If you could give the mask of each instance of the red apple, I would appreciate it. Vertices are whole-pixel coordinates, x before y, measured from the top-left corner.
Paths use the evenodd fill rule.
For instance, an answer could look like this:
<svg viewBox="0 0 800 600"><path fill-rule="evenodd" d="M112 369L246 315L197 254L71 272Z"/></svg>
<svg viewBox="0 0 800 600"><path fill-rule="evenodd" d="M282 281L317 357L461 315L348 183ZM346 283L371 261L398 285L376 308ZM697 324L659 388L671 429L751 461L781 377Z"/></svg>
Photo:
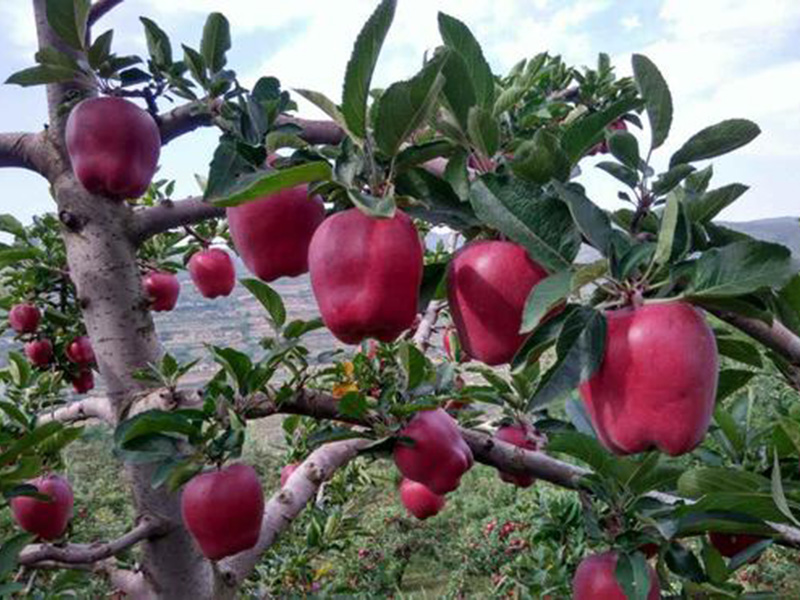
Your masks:
<svg viewBox="0 0 800 600"><path fill-rule="evenodd" d="M151 271L143 278L143 285L145 294L150 301L150 308L154 311L158 312L165 311L171 311L176 305L180 290L180 284L176 276L172 273L160 271Z"/></svg>
<svg viewBox="0 0 800 600"><path fill-rule="evenodd" d="M573 600L627 600L626 595L617 581L615 573L617 560L617 555L614 551L585 557L579 565L573 580ZM649 565L650 577L650 587L647 600L661 600L658 577L654 569Z"/></svg>
<svg viewBox="0 0 800 600"><path fill-rule="evenodd" d="M95 362L95 356L89 338L86 336L79 336L72 341L67 347L66 352L67 357L70 361L79 365L88 365Z"/></svg>
<svg viewBox="0 0 800 600"><path fill-rule="evenodd" d="M404 478L400 485L400 495L402 503L409 513L418 519L423 520L436 515L440 512L445 505L446 501L445 497L434 493L422 484Z"/></svg>
<svg viewBox="0 0 800 600"><path fill-rule="evenodd" d="M83 186L91 193L117 199L129 199L138 198L146 192L156 170L161 148L161 140L158 127L150 114L125 99L112 97L102 97L83 100L69 114L65 133L67 149L74 172Z"/></svg>
<svg viewBox="0 0 800 600"><path fill-rule="evenodd" d="M268 282L284 277L294 277L309 271L308 248L313 235L325 218L325 209L322 199L318 196L309 197L307 184L276 192L259 200L226 209L231 236L235 247L248 269L259 278Z"/></svg>
<svg viewBox="0 0 800 600"><path fill-rule="evenodd" d="M74 391L79 394L83 394L86 393L94 388L94 379L92 369L81 369L77 374L70 379L73 386Z"/></svg>
<svg viewBox="0 0 800 600"><path fill-rule="evenodd" d="M437 409L418 412L398 434L399 438L409 438L409 440L398 439L394 449L394 460L401 474L407 479L421 483L437 495L442 495L457 489L462 476L473 464L472 452L463 439L456 421L442 409Z"/></svg>
<svg viewBox="0 0 800 600"><path fill-rule="evenodd" d="M74 500L72 488L67 480L56 474L42 476L27 483L36 487L38 492L49 497L50 501L41 500L28 496L18 496L11 499L10 504L14 518L21 528L28 532L36 535L45 540L54 540L63 535L72 516Z"/></svg>
<svg viewBox="0 0 800 600"><path fill-rule="evenodd" d="M599 369L580 389L599 439L608 449L617 454L633 454L656 448L673 456L684 454L694 449L703 439L708 429L714 408L718 375L718 355L714 336L701 311L684 302L669 302L606 312L607 330L605 356Z"/></svg>
<svg viewBox="0 0 800 600"><path fill-rule="evenodd" d="M294 472L300 465L300 463L291 463L286 465L281 469L280 478L280 484L282 488Z"/></svg>
<svg viewBox="0 0 800 600"><path fill-rule="evenodd" d="M519 333L525 303L532 288L548 275L545 269L530 259L524 247L508 241L479 241L468 244L456 253L448 268L448 300L452 318L458 333L458 338L466 354L489 365L497 365L509 362L524 342L525 336Z"/></svg>
<svg viewBox="0 0 800 600"><path fill-rule="evenodd" d="M235 268L229 254L222 249L212 248L200 251L192 255L188 263L188 271L197 288L204 297L213 299L217 297L230 295L235 285Z"/></svg>
<svg viewBox="0 0 800 600"><path fill-rule="evenodd" d="M384 342L392 342L405 330L411 327L417 314L418 294L423 272L423 248L418 234L410 218L404 213L398 210L393 218L387 219L372 218L354 208L332 215L319 227L312 240L309 250L309 263L312 287L324 322L333 335L346 344L357 344L370 336Z"/></svg>
<svg viewBox="0 0 800 600"><path fill-rule="evenodd" d="M496 439L530 451L536 451L540 449L541 438L536 433L530 425L517 422L510 425L503 426L498 429L494 436ZM515 485L522 488L527 488L531 486L535 479L532 475L524 474L508 473L499 470L499 475L501 480Z"/></svg>
<svg viewBox="0 0 800 600"><path fill-rule="evenodd" d="M729 534L714 532L709 533L709 539L712 545L719 551L722 556L730 558L738 554L753 545L765 539L765 538L757 536L745 534Z"/></svg>
<svg viewBox="0 0 800 600"><path fill-rule="evenodd" d="M9 324L14 331L19 334L31 333L35 332L38 327L41 318L41 314L38 308L32 304L26 303L18 304L12 307L9 313Z"/></svg>
<svg viewBox="0 0 800 600"><path fill-rule="evenodd" d="M51 362L53 358L53 350L52 343L47 339L43 339L41 340L37 340L26 343L24 348L26 357L32 365L43 368L48 366Z"/></svg>
<svg viewBox="0 0 800 600"><path fill-rule="evenodd" d="M184 524L199 545L203 555L212 560L219 560L251 548L257 543L264 511L264 496L257 474L251 466L242 464L233 464L222 469L201 474L194 477L184 488L181 501Z"/></svg>

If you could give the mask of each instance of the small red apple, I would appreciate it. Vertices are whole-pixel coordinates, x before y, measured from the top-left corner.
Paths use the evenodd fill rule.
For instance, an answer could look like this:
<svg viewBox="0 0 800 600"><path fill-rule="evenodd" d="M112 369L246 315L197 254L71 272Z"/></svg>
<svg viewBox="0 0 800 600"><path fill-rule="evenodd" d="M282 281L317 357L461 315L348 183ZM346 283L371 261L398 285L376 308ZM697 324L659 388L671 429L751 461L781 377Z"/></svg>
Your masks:
<svg viewBox="0 0 800 600"><path fill-rule="evenodd" d="M203 473L194 477L185 487L182 494L181 504L184 523L206 557L212 560L219 560L251 548L258 542L264 509L264 496L257 474L251 466L242 464L233 464L222 469Z"/></svg>
<svg viewBox="0 0 800 600"><path fill-rule="evenodd" d="M38 308L32 304L26 303L18 304L12 307L9 313L9 324L14 331L19 334L31 333L35 332L41 319L41 314Z"/></svg>
<svg viewBox="0 0 800 600"><path fill-rule="evenodd" d="M540 449L542 439L537 434L530 425L517 422L510 425L506 425L499 428L493 437L499 440L530 451L536 451ZM534 483L535 479L532 475L524 474L508 473L499 470L500 479L505 482L510 483L522 488L528 488Z"/></svg>
<svg viewBox="0 0 800 600"><path fill-rule="evenodd" d="M615 572L618 558L616 552L608 552L601 554L585 557L579 565L573 580L573 600L627 600L626 595L617 581ZM650 587L647 600L660 600L661 596L658 577L654 569L650 565Z"/></svg>
<svg viewBox="0 0 800 600"><path fill-rule="evenodd" d="M448 267L447 283L449 308L463 349L468 356L492 366L509 362L522 345L526 336L519 334L525 304L531 289L547 276L547 272L530 258L522 246L508 241L479 241L470 243L458 251Z"/></svg>
<svg viewBox="0 0 800 600"><path fill-rule="evenodd" d="M83 394L86 393L94 388L94 379L92 369L81 369L77 374L70 379L73 386L74 391L79 394Z"/></svg>
<svg viewBox="0 0 800 600"><path fill-rule="evenodd" d="M308 249L313 234L325 218L325 209L321 196L308 197L308 185L300 185L289 189L282 190L258 200L227 209L227 216L232 240L247 268L260 279L270 282L282 277L294 277L309 271Z"/></svg>
<svg viewBox="0 0 800 600"><path fill-rule="evenodd" d="M56 474L48 474L33 480L27 483L36 487L38 492L49 497L50 501L41 500L28 496L18 496L11 499L10 503L13 515L20 527L26 531L37 535L44 540L54 540L63 535L72 516L74 500L72 488L67 480Z"/></svg>
<svg viewBox="0 0 800 600"><path fill-rule="evenodd" d="M765 539L765 538L757 536L745 534L729 534L714 532L709 533L709 539L712 545L719 551L722 556L730 558L738 554L753 545Z"/></svg>
<svg viewBox="0 0 800 600"><path fill-rule="evenodd" d="M171 311L176 305L180 290L180 284L176 276L172 273L161 271L151 271L143 278L143 285L145 294L149 300L151 309L156 312L167 311Z"/></svg>
<svg viewBox="0 0 800 600"><path fill-rule="evenodd" d="M718 375L718 355L714 336L701 311L684 302L668 302L606 312L607 327L605 356L599 369L580 389L600 441L615 454L634 454L656 448L673 456L690 452L702 441L708 429L714 409Z"/></svg>
<svg viewBox="0 0 800 600"><path fill-rule="evenodd" d="M401 474L407 479L421 483L436 494L442 495L457 489L462 476L473 464L472 452L462 437L456 421L442 409L419 411L397 435L401 438L409 438L410 442L399 439L394 447L394 460Z"/></svg>
<svg viewBox="0 0 800 600"><path fill-rule="evenodd" d="M79 365L89 365L95 363L95 355L89 339L87 336L79 336L72 341L67 347L66 352L67 358L72 362Z"/></svg>
<svg viewBox="0 0 800 600"><path fill-rule="evenodd" d="M217 297L230 295L235 285L235 268L229 254L222 249L212 248L194 253L188 263L188 271L197 288L204 297L213 299Z"/></svg>
<svg viewBox="0 0 800 600"><path fill-rule="evenodd" d="M47 339L33 341L26 343L24 348L26 356L31 364L37 367L44 368L48 366L52 362L53 356L53 350L52 343Z"/></svg>
<svg viewBox="0 0 800 600"><path fill-rule="evenodd" d="M590 157L599 153L606 154L609 152L608 142L605 139L592 147L587 153ZM622 130L627 131L627 126L624 120L620 119L610 124L607 128L610 131Z"/></svg>
<svg viewBox="0 0 800 600"><path fill-rule="evenodd" d="M403 504L409 513L418 519L423 520L436 515L440 512L445 505L446 501L445 497L434 493L422 484L404 478L400 485L400 496Z"/></svg>
<svg viewBox="0 0 800 600"><path fill-rule="evenodd" d="M156 170L161 148L161 139L158 127L150 114L125 99L113 97L99 97L84 100L72 109L67 121L65 136L67 149L74 172L83 186L91 193L117 199L129 199L138 198L146 192Z"/></svg>
<svg viewBox="0 0 800 600"><path fill-rule="evenodd" d="M393 218L373 218L354 208L330 216L316 231L309 247L309 262L312 287L324 323L336 338L347 344L357 344L367 338L375 338L383 342L392 342L405 330L413 325L417 313L418 295L423 273L423 249L418 233L409 217L398 210Z"/></svg>
<svg viewBox="0 0 800 600"><path fill-rule="evenodd" d="M280 478L280 484L282 488L294 472L300 465L300 463L291 463L286 465L281 469Z"/></svg>

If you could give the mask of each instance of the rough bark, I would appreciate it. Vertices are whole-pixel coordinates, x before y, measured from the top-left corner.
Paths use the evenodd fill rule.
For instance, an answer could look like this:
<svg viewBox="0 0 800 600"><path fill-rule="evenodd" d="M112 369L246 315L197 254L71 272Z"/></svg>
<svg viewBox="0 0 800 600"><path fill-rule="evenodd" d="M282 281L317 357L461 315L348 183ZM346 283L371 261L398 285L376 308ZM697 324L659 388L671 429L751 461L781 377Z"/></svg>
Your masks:
<svg viewBox="0 0 800 600"><path fill-rule="evenodd" d="M145 517L130 531L115 540L101 543L83 544L69 544L62 546L56 546L49 544L34 544L25 548L19 555L19 565L30 566L47 561L53 561L66 565L91 564L110 558L122 551L135 545L144 540L163 534L166 530L166 524L154 518Z"/></svg>
<svg viewBox="0 0 800 600"><path fill-rule="evenodd" d="M39 133L6 133L0 134L0 167L16 167L31 170L49 178L51 174L52 165L48 159L49 150L46 132Z"/></svg>
<svg viewBox="0 0 800 600"><path fill-rule="evenodd" d="M158 206L142 209L135 213L134 224L132 230L132 239L135 244L140 244L155 235L177 227L190 225L214 218L225 217L225 208L214 205L199 198L188 198L175 202L165 202Z"/></svg>
<svg viewBox="0 0 800 600"><path fill-rule="evenodd" d="M55 153L56 171L50 176L62 223L70 274L75 284L84 319L115 414L121 414L133 396L142 393L145 385L133 377L135 372L158 360L161 353L154 326L141 287L135 247L130 238L132 211L124 204L88 194L75 178L69 166L63 139L65 116L58 111L61 105L76 94L87 96L92 92L73 83L47 85L50 126L48 131ZM168 534L144 541L142 567L153 596L158 598L203 600L215 598L215 574L209 562L203 559L182 524L178 494L170 494L163 489L153 490L150 484L152 467L148 465L134 465L126 467L138 515L155 515L169 526ZM74 54L62 44L46 22L45 0L33 0L40 47L53 46Z"/></svg>

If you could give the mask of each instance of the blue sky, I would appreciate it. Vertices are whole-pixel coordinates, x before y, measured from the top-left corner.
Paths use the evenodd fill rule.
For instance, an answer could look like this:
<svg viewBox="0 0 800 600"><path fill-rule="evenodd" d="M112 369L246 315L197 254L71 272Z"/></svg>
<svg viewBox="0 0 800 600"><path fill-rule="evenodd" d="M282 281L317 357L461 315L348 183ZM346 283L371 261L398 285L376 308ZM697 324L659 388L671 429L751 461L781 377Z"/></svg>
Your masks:
<svg viewBox="0 0 800 600"><path fill-rule="evenodd" d="M465 21L477 35L495 72L503 72L520 59L544 50L561 54L570 64L595 64L597 52L609 52L621 75L630 73L630 54L645 53L659 65L672 90L676 113L671 138L654 162L660 167L686 138L704 126L729 117L747 117L760 124L764 133L748 147L714 162L716 186L738 180L752 189L721 217L735 221L800 214L797 191L800 184L800 0L399 0L398 14L384 49L375 86L411 76L421 63L423 53L439 44L435 15L440 9ZM342 76L355 36L376 3L372 0L291 0L127 0L100 23L97 33L113 27L115 52L146 54L139 15L153 17L170 35L176 48L183 42L197 46L205 16L212 11L221 11L230 19L235 43L228 62L250 84L261 75L277 75L286 87L303 87L322 91L338 101ZM218 135L211 129L175 141L163 150L160 176L178 179L176 197L197 194L193 173L205 174ZM6 28L0 44L0 78L31 64L36 42L30 3L24 0L0 2L0 20ZM0 169L0 209L26 221L33 215L54 208L45 183L35 175L18 170ZM0 131L37 130L46 120L43 90L1 86L0 91ZM586 160L581 178L595 201L610 209L618 205L616 183ZM319 116L311 106L301 103L302 115Z"/></svg>

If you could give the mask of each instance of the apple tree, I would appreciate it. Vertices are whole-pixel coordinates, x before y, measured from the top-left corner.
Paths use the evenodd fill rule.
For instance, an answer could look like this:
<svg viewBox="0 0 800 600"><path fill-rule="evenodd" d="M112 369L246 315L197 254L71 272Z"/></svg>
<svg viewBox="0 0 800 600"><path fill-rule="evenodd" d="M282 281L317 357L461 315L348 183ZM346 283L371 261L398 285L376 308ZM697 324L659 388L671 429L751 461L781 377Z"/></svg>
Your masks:
<svg viewBox="0 0 800 600"><path fill-rule="evenodd" d="M18 593L39 569L89 570L132 598L235 598L265 552L342 466L367 455L402 474L398 497L412 516L426 520L441 511L465 472L479 463L499 471L498 484L529 488L541 481L575 491L582 498L586 531L598 553L586 557L573 576L573 598L747 597L730 575L773 544L800 548L799 417L796 406L757 428L751 422L752 403L731 400L755 375L777 379L795 396L800 387L800 280L789 249L720 226L714 218L748 189L740 183L713 187L710 160L751 142L760 132L753 122L735 118L707 127L685 141L658 174L653 164L670 132L674 103L661 72L645 55L632 56L633 78L617 78L605 53L594 68L576 68L545 52L519 62L505 75L494 72L469 28L454 16L438 15L441 43L410 78L376 90L371 82L398 3L382 0L355 41L338 102L310 89L284 90L276 78L264 76L247 90L226 61L232 34L223 14L209 15L198 46L182 45L182 55L157 22L141 17L149 56L130 56L116 49L112 30L97 34L101 18L123 0L33 0L39 44L34 66L9 76L7 84L47 86L48 124L40 133L0 133L0 166L27 169L48 179L55 209L25 227L10 215L0 216L2 307L18 344L1 372L0 490L21 531L0 548L1 594ZM230 347L208 346L217 373L198 389L180 384L192 366L162 352L151 312L172 310L181 299L176 272L184 268L207 301L231 294L237 282L231 251L238 253L250 274L239 281L262 305L272 330L255 356ZM62 449L80 436L88 419L111 428L137 517L122 537L85 545L64 539L77 500L60 470ZM201 197L174 200L172 183L154 179L162 146L203 126L220 130ZM250 421L280 414L299 460L283 468L280 488L266 499L254 469L239 460ZM320 318L294 319L270 282L308 272ZM603 210L580 181L588 157L600 155L598 167L618 182L624 209ZM303 336L324 326L342 345L318 356L310 353ZM329 117L319 122L298 118L294 96L312 102ZM422 240L433 227L448 227L456 243L431 249ZM429 352L437 336L444 335L446 356ZM83 397L97 377L104 395ZM136 547L135 563L116 558Z"/></svg>

